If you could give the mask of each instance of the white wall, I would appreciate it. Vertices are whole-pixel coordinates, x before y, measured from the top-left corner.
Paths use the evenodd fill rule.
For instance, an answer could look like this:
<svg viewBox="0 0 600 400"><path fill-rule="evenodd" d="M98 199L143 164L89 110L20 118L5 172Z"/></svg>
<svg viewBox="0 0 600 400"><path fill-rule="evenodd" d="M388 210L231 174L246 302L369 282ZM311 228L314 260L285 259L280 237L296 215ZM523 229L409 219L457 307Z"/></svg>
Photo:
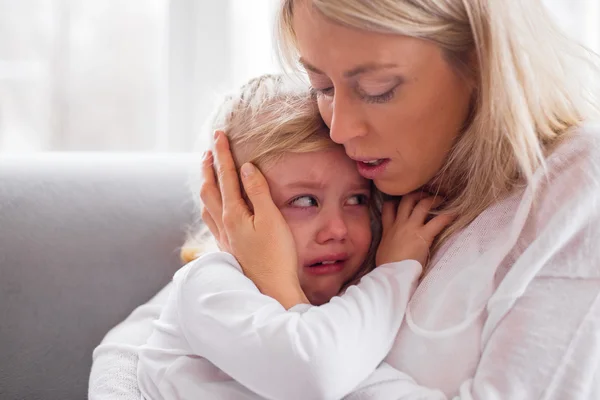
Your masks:
<svg viewBox="0 0 600 400"><path fill-rule="evenodd" d="M280 70L273 54L273 16L279 0L0 0L0 152L57 150L132 151L188 151L200 133L200 128L222 94L258 74ZM545 0L567 32L600 52L600 0Z"/></svg>

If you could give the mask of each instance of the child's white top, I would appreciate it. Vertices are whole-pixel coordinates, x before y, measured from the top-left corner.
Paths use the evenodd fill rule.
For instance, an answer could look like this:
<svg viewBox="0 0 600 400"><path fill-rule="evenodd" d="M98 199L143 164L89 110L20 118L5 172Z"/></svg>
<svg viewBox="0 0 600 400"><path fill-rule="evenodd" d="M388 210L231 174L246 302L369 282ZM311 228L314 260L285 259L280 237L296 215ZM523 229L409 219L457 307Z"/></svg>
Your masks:
<svg viewBox="0 0 600 400"><path fill-rule="evenodd" d="M411 293L406 288L375 308L360 305L361 313L355 316L339 301L331 302L332 316L327 315L318 308L285 312L256 294L251 302L245 299L257 289L248 281L245 288L222 287L225 293L196 300L183 294L184 313L194 317L193 326L210 341L218 341L214 348L196 348L224 370L237 374L246 386L272 399L335 399L351 392L355 384L368 377L379 360L391 327L396 322L400 329L382 370L390 377L370 384L361 383L361 389L349 395L347 399L600 399L600 148L599 127L589 125L564 143L548 158L546 170L539 170L529 185L491 206L466 228L447 242L432 261L431 270L414 293L407 306L400 294ZM325 327L313 334L301 321L312 321ZM304 385L314 396L301 396L296 390ZM409 288L415 279L409 275L404 277ZM405 312L404 324L393 319ZM169 326L164 326L163 336L169 337Z"/></svg>
<svg viewBox="0 0 600 400"><path fill-rule="evenodd" d="M325 391L327 398L339 398L357 388L359 383L369 377L364 384L370 387L376 382L389 380L390 368L384 364L379 371L373 372L390 350L403 318L405 306L423 269L418 262L410 260L381 266L364 277L358 285L350 287L344 294L321 306L299 305L287 311L275 300L262 294L243 273L235 258L228 253L210 253L192 262L175 273L173 289L148 341L139 351L138 382L144 398L148 400L206 398L223 399L319 399ZM334 383L330 370L336 368ZM366 341L374 341L368 346L364 345Z"/></svg>

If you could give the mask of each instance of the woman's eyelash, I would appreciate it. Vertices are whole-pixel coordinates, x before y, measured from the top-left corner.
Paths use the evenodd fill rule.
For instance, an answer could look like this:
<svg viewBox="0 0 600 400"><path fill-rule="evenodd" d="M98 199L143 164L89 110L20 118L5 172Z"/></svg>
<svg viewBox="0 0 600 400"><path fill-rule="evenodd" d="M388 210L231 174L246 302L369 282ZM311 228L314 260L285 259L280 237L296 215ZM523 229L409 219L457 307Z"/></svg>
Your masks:
<svg viewBox="0 0 600 400"><path fill-rule="evenodd" d="M361 99L369 103L384 103L389 101L393 98L395 93L398 86L396 86L384 93L377 95L369 95L359 89L358 93Z"/></svg>
<svg viewBox="0 0 600 400"><path fill-rule="evenodd" d="M333 87L329 87L327 88L319 89L315 88L311 88L310 90L312 95L316 97L323 95L328 96L332 96L334 88Z"/></svg>
<svg viewBox="0 0 600 400"><path fill-rule="evenodd" d="M389 101L394 97L397 87L397 86L384 93L377 95L367 95L364 91L357 89L357 93L362 100L368 103L374 103L376 104L381 103L385 103ZM329 87L321 89L313 88L311 90L311 94L316 97L323 96L331 97L334 93L334 87Z"/></svg>

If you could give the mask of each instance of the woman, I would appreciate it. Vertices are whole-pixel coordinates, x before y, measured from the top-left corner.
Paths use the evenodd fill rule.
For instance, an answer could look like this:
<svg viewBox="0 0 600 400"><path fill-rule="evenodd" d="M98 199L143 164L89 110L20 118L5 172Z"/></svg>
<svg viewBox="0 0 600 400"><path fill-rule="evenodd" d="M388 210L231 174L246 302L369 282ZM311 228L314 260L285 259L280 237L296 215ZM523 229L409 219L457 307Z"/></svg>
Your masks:
<svg viewBox="0 0 600 400"><path fill-rule="evenodd" d="M405 319L386 361L406 378L373 390L373 398L428 398L577 399L600 398L600 256L596 248L600 238L600 128L589 124L597 112L596 101L585 91L593 84L579 66L596 71L586 52L560 34L539 1L453 0L428 1L284 0L281 9L281 50L290 62L300 61L317 95L318 107L334 141L343 145L363 176L373 180L380 190L391 195L404 195L420 189L441 194L448 200L443 211L460 216L436 242L436 249L405 311ZM219 182L207 171L202 191L203 218L222 247L236 256L246 273L261 291L289 306L301 302L293 260L279 249L286 238L264 178L248 164L241 179L255 207L250 212L239 195L238 182L226 144L216 148L215 165Z"/></svg>

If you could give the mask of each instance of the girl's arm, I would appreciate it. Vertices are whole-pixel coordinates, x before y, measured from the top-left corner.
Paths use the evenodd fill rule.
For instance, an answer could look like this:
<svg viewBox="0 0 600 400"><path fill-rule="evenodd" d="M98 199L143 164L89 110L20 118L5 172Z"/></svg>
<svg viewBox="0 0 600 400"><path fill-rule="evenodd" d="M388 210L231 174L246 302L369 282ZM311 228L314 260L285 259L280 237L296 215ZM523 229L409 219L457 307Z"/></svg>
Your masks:
<svg viewBox="0 0 600 400"><path fill-rule="evenodd" d="M368 381L344 400L485 400L510 399L544 399L551 400L574 399L600 399L600 278L578 279L571 277L551 277L540 275L533 280L525 292L518 298L498 298L491 308L492 318L498 317L499 323L493 330L483 349L481 358L473 375L462 383L454 395L445 394L440 390L419 385L412 377L397 370L376 371ZM440 366L433 374L443 374L443 370L453 366L445 364ZM514 301L507 311L503 310ZM460 348L456 354L460 358Z"/></svg>
<svg viewBox="0 0 600 400"><path fill-rule="evenodd" d="M234 379L251 390L268 399L339 399L346 395L370 375L389 352L404 316L405 308L423 268L414 260L383 265L364 277L358 285L349 288L344 295L334 298L327 304L318 307L302 304L287 311L278 301L262 294L250 280L244 276L235 258L228 253L213 253L200 258L175 280L180 325L187 340L195 353L206 358Z"/></svg>

